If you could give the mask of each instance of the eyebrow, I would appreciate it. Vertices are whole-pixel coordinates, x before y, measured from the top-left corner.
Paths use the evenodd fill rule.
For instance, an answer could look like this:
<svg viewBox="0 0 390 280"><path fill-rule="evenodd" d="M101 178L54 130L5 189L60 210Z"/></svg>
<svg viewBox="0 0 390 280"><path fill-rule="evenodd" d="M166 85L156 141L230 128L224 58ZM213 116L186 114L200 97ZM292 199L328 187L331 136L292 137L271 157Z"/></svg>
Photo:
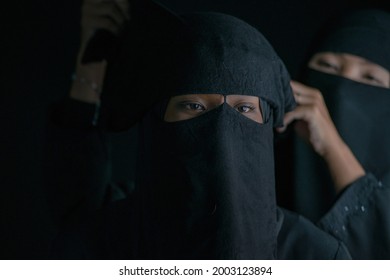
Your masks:
<svg viewBox="0 0 390 280"><path fill-rule="evenodd" d="M352 55L354 56L359 59L358 60L357 62L362 65L366 65L376 67L382 68L387 71L386 69L376 63L369 60L363 57L358 57L360 56ZM346 54L335 54L337 55L344 59L348 59L348 57L346 57ZM351 54L347 54L347 56L349 55Z"/></svg>

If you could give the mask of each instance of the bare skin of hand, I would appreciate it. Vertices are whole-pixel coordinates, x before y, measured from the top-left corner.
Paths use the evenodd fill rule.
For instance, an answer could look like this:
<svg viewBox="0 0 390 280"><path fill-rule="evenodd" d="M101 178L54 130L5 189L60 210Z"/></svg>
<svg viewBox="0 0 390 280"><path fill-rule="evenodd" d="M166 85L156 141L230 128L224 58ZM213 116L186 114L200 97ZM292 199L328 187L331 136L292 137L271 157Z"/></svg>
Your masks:
<svg viewBox="0 0 390 280"><path fill-rule="evenodd" d="M129 0L84 0L82 7L81 30L81 43L77 58L75 74L77 78L72 84L70 92L70 97L77 100L89 103L95 104L100 102L100 94L99 90L95 90L89 85L94 84L99 88L102 88L107 63L105 61L85 64L81 64L81 59L88 43L98 29L104 29L118 35L121 31L125 22L130 19L129 11ZM80 82L80 78L85 81Z"/></svg>
<svg viewBox="0 0 390 280"><path fill-rule="evenodd" d="M287 113L284 118L284 127L276 130L283 132L288 125L295 121L295 130L298 135L310 144L317 153L324 158L327 164L335 185L336 192L340 192L348 185L366 173L349 148L340 136L331 118L320 91L316 89L295 81L291 81L291 86L293 90L295 99L298 105L295 110Z"/></svg>

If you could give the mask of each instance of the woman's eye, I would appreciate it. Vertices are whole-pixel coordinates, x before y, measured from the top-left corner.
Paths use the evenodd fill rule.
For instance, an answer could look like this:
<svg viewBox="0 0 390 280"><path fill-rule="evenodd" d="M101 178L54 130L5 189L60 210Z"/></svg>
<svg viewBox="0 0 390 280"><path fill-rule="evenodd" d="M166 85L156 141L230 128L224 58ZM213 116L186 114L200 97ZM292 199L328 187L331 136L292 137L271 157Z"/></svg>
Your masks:
<svg viewBox="0 0 390 280"><path fill-rule="evenodd" d="M254 110L255 108L253 106L249 105L238 105L240 106L236 106L236 110L241 113L248 113Z"/></svg>
<svg viewBox="0 0 390 280"><path fill-rule="evenodd" d="M338 66L335 64L329 62L325 60L320 60L317 62L318 66L328 69L334 70L336 71L338 70Z"/></svg>
<svg viewBox="0 0 390 280"><path fill-rule="evenodd" d="M363 77L363 79L372 83L378 84L382 84L382 81L378 79L374 76L370 74L365 74Z"/></svg>
<svg viewBox="0 0 390 280"><path fill-rule="evenodd" d="M182 105L185 109L193 111L204 111L205 109L205 108L202 104L198 103L191 103L187 102L189 103L183 103Z"/></svg>

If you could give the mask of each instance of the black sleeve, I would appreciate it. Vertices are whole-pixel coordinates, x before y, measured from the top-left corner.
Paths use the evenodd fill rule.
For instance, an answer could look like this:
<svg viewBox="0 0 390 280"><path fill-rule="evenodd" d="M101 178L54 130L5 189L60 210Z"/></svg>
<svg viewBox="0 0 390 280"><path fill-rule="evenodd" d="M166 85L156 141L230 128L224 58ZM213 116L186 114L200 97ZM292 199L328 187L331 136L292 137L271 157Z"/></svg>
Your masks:
<svg viewBox="0 0 390 280"><path fill-rule="evenodd" d="M331 235L323 231L317 227L307 219L297 214L281 208L278 208L278 220L282 220L282 224L278 236L278 259L303 260L321 260L344 259L350 259L351 257L345 245Z"/></svg>
<svg viewBox="0 0 390 280"><path fill-rule="evenodd" d="M340 196L333 206L319 222L318 225L323 229L345 243L354 259L390 259L390 187L385 185L379 181L371 174L367 174L350 185Z"/></svg>
<svg viewBox="0 0 390 280"><path fill-rule="evenodd" d="M95 129L98 127L102 127L102 119L100 119L100 104L93 104L82 102L68 97L60 102L54 105L51 114L51 119L57 126L65 128L84 129L86 130Z"/></svg>
<svg viewBox="0 0 390 280"><path fill-rule="evenodd" d="M109 140L108 136L99 126L92 123L96 117L96 106L68 98L53 106L47 129L44 164L45 188L50 209L54 224L60 225L66 222L72 222L80 219L89 213L101 207L105 200L110 173Z"/></svg>

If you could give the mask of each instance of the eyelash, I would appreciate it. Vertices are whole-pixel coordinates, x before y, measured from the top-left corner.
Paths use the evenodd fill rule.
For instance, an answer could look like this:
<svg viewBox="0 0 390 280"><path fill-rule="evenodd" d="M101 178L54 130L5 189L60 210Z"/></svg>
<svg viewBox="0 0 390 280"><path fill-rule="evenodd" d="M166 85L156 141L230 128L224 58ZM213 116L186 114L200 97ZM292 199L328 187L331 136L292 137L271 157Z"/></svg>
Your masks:
<svg viewBox="0 0 390 280"><path fill-rule="evenodd" d="M382 82L375 77L369 74L367 74L362 77L365 79L373 82L380 83Z"/></svg>
<svg viewBox="0 0 390 280"><path fill-rule="evenodd" d="M204 111L206 110L205 106L199 103L193 102L183 102L179 105L184 109L186 110L197 111ZM198 108L193 108L196 106Z"/></svg>
<svg viewBox="0 0 390 280"><path fill-rule="evenodd" d="M236 105L235 108L238 112L243 113L247 113L251 112L256 108L252 105L246 104L238 104L240 105ZM241 109L243 108L245 108L243 107L250 109L246 112L245 112Z"/></svg>
<svg viewBox="0 0 390 280"><path fill-rule="evenodd" d="M317 62L319 66L330 68L335 69L333 70L338 70L338 66L336 65L323 60L320 60Z"/></svg>
<svg viewBox="0 0 390 280"><path fill-rule="evenodd" d="M183 102L179 104L182 109L193 111L204 111L208 109L203 105L199 103L193 102ZM256 109L255 106L248 104L239 104L233 107L240 113L249 113L255 110ZM248 108L246 112L244 108Z"/></svg>

